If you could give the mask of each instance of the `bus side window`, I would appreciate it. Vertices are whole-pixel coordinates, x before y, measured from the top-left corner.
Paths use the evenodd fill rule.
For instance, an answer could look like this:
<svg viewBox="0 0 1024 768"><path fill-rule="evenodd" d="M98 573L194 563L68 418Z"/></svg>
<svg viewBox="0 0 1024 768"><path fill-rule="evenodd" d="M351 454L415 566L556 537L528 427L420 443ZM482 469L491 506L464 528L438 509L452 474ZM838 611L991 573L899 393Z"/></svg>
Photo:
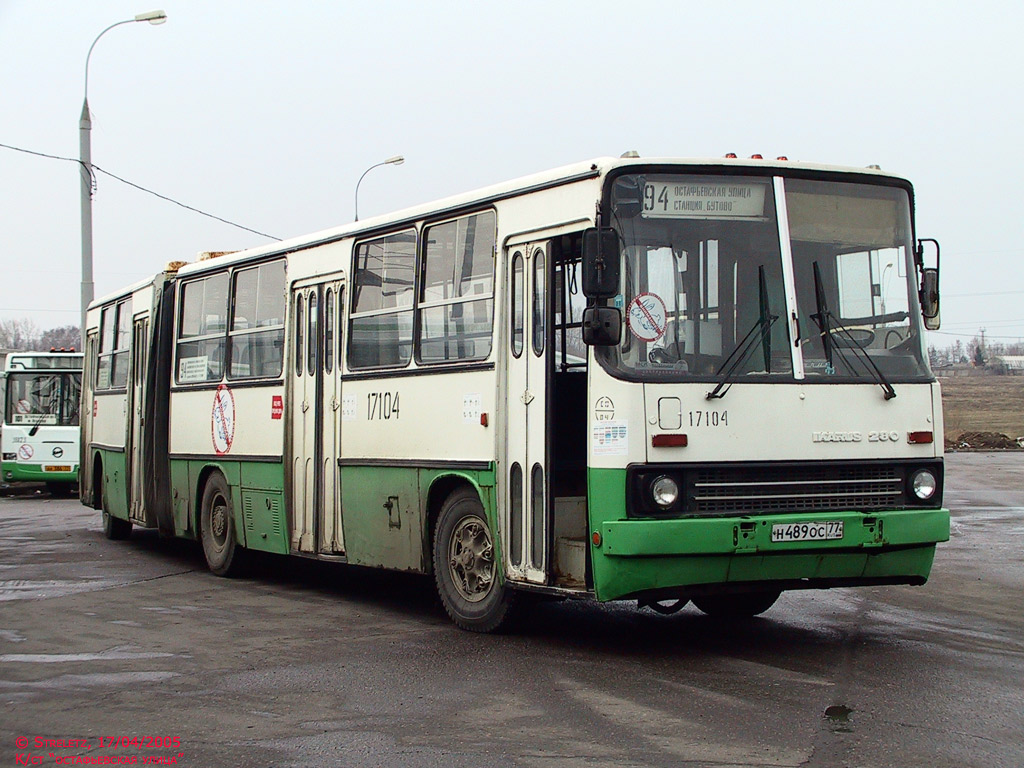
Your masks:
<svg viewBox="0 0 1024 768"><path fill-rule="evenodd" d="M494 258L496 239L496 216L492 210L428 227L424 234L425 247L422 285L419 304L419 318L418 361L425 363L484 359L489 356L492 345Z"/></svg>
<svg viewBox="0 0 1024 768"><path fill-rule="evenodd" d="M231 360L229 378L279 377L282 373L285 303L285 266L283 261L275 261L235 272L233 314L229 336Z"/></svg>
<svg viewBox="0 0 1024 768"><path fill-rule="evenodd" d="M304 296L301 292L296 295L296 302L294 328L294 347L293 354L295 362L295 376L301 376L303 372L304 356L303 340L304 320L303 310L304 306Z"/></svg>
<svg viewBox="0 0 1024 768"><path fill-rule="evenodd" d="M226 271L185 283L182 290L177 337L177 383L195 383L220 380L223 376L228 314L228 275Z"/></svg>
<svg viewBox="0 0 1024 768"><path fill-rule="evenodd" d="M407 365L411 359L412 346L413 292L416 254L416 231L411 229L374 240L361 243L356 247L351 316L348 331L348 367L352 369Z"/></svg>

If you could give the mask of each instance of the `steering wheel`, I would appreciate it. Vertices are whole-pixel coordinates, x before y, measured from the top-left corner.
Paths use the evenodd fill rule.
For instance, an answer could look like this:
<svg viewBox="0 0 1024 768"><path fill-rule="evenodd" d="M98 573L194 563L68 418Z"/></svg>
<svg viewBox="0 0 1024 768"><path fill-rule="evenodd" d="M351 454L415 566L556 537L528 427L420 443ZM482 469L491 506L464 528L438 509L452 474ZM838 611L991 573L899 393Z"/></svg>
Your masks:
<svg viewBox="0 0 1024 768"><path fill-rule="evenodd" d="M854 346L865 347L871 344L875 338L875 334L872 329L860 327L855 328L835 329L830 331L831 340L837 345L849 348Z"/></svg>
<svg viewBox="0 0 1024 768"><path fill-rule="evenodd" d="M885 349L890 349L903 343L904 339L899 330L891 329L886 332L884 339L884 345ZM890 343L892 339L895 339L895 343Z"/></svg>
<svg viewBox="0 0 1024 768"><path fill-rule="evenodd" d="M675 364L681 360L683 355L683 345L681 341L680 343L670 343L663 347L656 348L651 350L648 355L649 361L656 364L667 365Z"/></svg>

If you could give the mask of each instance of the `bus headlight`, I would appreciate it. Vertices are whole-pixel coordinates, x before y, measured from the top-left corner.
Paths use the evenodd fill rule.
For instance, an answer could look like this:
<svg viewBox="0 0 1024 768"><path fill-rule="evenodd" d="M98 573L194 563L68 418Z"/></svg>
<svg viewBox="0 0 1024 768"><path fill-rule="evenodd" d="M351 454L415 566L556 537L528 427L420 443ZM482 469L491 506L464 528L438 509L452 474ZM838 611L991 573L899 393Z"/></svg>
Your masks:
<svg viewBox="0 0 1024 768"><path fill-rule="evenodd" d="M935 475L929 469L922 469L917 471L912 475L910 484L912 492L917 499L922 501L926 501L930 499L935 495L938 485Z"/></svg>
<svg viewBox="0 0 1024 768"><path fill-rule="evenodd" d="M679 490L677 483L670 477L663 475L654 480L651 486L651 492L654 500L657 505L662 508L667 508L672 506L678 498Z"/></svg>

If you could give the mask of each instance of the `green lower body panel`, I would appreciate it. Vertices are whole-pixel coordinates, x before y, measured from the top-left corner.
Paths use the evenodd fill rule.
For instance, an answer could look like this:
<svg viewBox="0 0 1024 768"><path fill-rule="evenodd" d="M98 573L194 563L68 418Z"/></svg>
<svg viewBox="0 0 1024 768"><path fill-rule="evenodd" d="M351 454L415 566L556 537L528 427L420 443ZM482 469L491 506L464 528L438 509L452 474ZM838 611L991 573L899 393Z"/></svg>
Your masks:
<svg viewBox="0 0 1024 768"><path fill-rule="evenodd" d="M492 462L487 469L406 466L392 467L347 465L341 468L340 481L346 558L350 564L427 573L431 568L432 552L432 518L453 488L460 484L473 486L479 495L492 532L498 531L497 514L494 502L495 470ZM494 533L493 538L500 558L500 538Z"/></svg>
<svg viewBox="0 0 1024 768"><path fill-rule="evenodd" d="M595 592L599 600L611 600L653 593L667 594L676 589L681 596L690 588L708 589L713 586L773 582L776 587L787 588L882 583L923 583L929 576L936 544L949 538L949 511L944 509L878 511L868 514L855 511L654 520L626 520L625 515L625 470L590 470L590 532L600 534L600 544L591 543ZM842 522L842 538L825 541L772 541L773 525Z"/></svg>
<svg viewBox="0 0 1024 768"><path fill-rule="evenodd" d="M112 516L120 519L129 520L126 455L123 451L101 450L95 451L94 466L102 467L101 483L102 505Z"/></svg>
<svg viewBox="0 0 1024 768"><path fill-rule="evenodd" d="M220 472L225 478L231 490L236 540L247 548L282 554L289 553L286 509L284 494L284 467L281 462L247 461L234 461L223 459L215 462L207 460L174 460L170 461L175 535L191 538L199 538L199 514L204 484L211 472Z"/></svg>
<svg viewBox="0 0 1024 768"><path fill-rule="evenodd" d="M28 464L21 462L2 462L0 469L4 483L32 482L72 484L77 483L78 471L78 464L72 465L71 471L64 472L58 471L46 471L43 464Z"/></svg>

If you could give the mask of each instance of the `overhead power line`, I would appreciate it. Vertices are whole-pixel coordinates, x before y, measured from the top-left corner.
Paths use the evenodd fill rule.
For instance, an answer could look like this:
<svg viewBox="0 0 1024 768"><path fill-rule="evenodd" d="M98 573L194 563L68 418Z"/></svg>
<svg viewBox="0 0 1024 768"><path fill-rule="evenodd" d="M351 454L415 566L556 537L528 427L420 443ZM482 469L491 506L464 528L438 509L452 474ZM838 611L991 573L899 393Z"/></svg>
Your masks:
<svg viewBox="0 0 1024 768"><path fill-rule="evenodd" d="M260 236L279 242L281 238L244 226L186 204L123 178L92 163L91 168L96 171L138 190L154 196L188 210ZM81 165L81 160L49 154L0 143L0 147L14 151L45 158L75 163Z"/></svg>
<svg viewBox="0 0 1024 768"><path fill-rule="evenodd" d="M943 331L928 331L929 334L941 335L955 337L966 337L971 336L975 337L979 336L979 332L960 332L962 333ZM997 335L991 335L986 332L985 337L987 339L995 339L1019 341L1024 338L1024 334L1020 334L1011 336Z"/></svg>

